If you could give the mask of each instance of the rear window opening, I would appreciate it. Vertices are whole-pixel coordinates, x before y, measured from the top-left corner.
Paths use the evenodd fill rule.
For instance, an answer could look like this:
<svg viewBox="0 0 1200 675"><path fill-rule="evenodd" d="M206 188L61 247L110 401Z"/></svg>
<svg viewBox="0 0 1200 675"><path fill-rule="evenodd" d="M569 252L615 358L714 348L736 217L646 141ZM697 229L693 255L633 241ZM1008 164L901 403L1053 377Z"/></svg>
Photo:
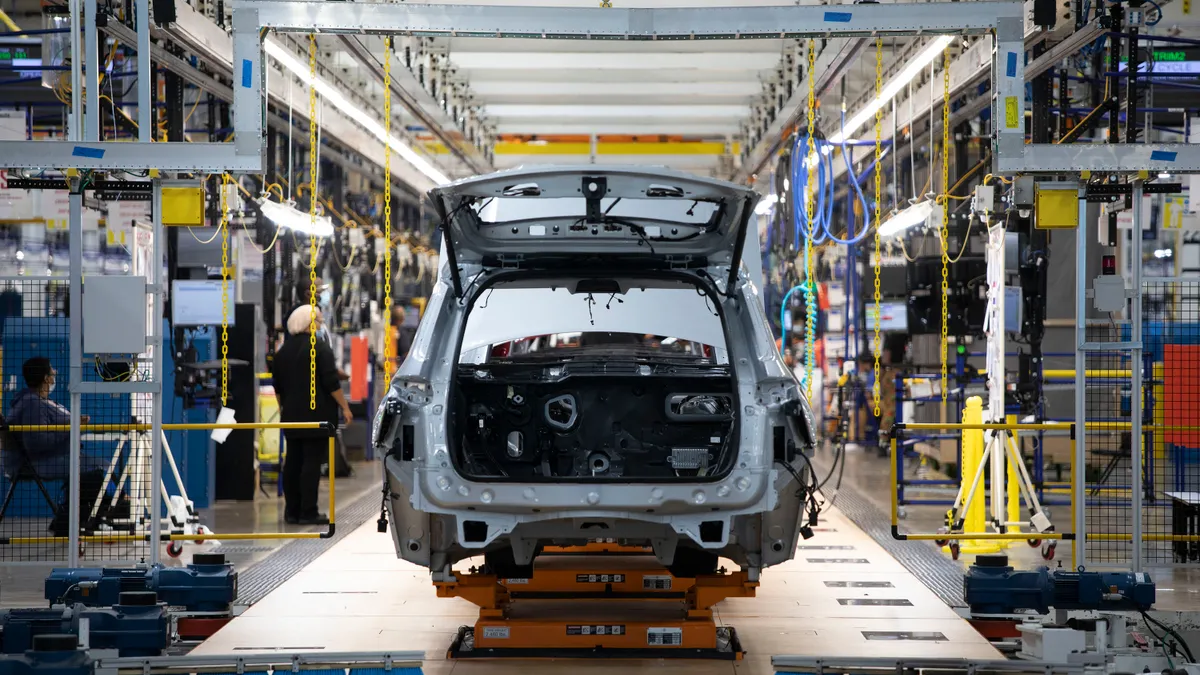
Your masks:
<svg viewBox="0 0 1200 675"><path fill-rule="evenodd" d="M704 482L721 479L731 470L737 454L736 387L725 349L724 325L717 304L702 288L681 280L615 281L603 284L569 281L500 283L477 296L467 317L451 398L450 433L455 468L467 479L485 482ZM619 288L603 294L579 289L610 288L613 283Z"/></svg>

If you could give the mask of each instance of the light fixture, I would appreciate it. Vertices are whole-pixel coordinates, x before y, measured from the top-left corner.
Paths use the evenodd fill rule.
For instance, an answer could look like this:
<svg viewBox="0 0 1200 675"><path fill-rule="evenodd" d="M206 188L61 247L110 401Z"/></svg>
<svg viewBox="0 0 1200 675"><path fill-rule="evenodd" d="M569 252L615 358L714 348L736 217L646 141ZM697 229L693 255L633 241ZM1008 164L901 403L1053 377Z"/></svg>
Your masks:
<svg viewBox="0 0 1200 675"><path fill-rule="evenodd" d="M770 212L773 207L778 201L778 197L775 193L766 195L756 204L754 212L757 215L764 215Z"/></svg>
<svg viewBox="0 0 1200 675"><path fill-rule="evenodd" d="M412 165L421 173L438 185L449 184L450 179L409 146L394 136L388 135L381 124L369 116L361 109L352 103L330 84L311 75L307 64L303 64L288 50L271 40L264 40L264 51L307 85L314 87L323 98L379 139L389 145L399 156Z"/></svg>
<svg viewBox="0 0 1200 675"><path fill-rule="evenodd" d="M895 77L885 85L878 96L845 123L844 127L829 138L829 143L836 146L874 117L875 113L893 98L944 51L954 40L956 36L939 36L931 42Z"/></svg>
<svg viewBox="0 0 1200 675"><path fill-rule="evenodd" d="M1156 249L1153 254L1156 259L1162 259L1171 258L1173 255L1173 251L1170 249Z"/></svg>
<svg viewBox="0 0 1200 675"><path fill-rule="evenodd" d="M300 211L290 204L283 204L263 198L257 202L264 216L265 216L279 227L290 229L299 234L320 237L328 237L333 234L334 229L331 219L327 216L316 216L315 224L311 215Z"/></svg>
<svg viewBox="0 0 1200 675"><path fill-rule="evenodd" d="M879 226L879 236L891 236L902 232L929 219L933 212L933 201L926 200L910 206L889 218Z"/></svg>

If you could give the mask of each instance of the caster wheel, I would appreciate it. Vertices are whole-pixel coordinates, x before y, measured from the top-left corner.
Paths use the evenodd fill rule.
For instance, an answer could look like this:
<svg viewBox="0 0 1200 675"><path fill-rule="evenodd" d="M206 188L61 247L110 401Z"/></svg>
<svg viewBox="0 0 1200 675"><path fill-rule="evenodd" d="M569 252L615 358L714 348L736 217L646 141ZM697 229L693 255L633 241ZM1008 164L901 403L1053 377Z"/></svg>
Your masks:
<svg viewBox="0 0 1200 675"><path fill-rule="evenodd" d="M1026 541L1030 547L1035 548L1040 547L1042 543L1040 539L1030 539Z"/></svg>
<svg viewBox="0 0 1200 675"><path fill-rule="evenodd" d="M172 558L178 558L182 555L183 547L181 542L170 542L167 547L166 552Z"/></svg>
<svg viewBox="0 0 1200 675"><path fill-rule="evenodd" d="M960 558L961 552L961 546L957 543L951 543L949 546L952 559L956 561Z"/></svg>
<svg viewBox="0 0 1200 675"><path fill-rule="evenodd" d="M196 530L196 534L200 535L209 534L208 530L203 526L197 526ZM199 539L194 542L198 545L203 545L206 541L202 539Z"/></svg>
<svg viewBox="0 0 1200 675"><path fill-rule="evenodd" d="M949 544L949 540L941 539L940 539L933 542L939 547L945 547Z"/></svg>
<svg viewBox="0 0 1200 675"><path fill-rule="evenodd" d="M1041 554L1044 560L1050 561L1054 559L1056 552L1056 548L1055 544L1048 544L1043 546L1041 550Z"/></svg>

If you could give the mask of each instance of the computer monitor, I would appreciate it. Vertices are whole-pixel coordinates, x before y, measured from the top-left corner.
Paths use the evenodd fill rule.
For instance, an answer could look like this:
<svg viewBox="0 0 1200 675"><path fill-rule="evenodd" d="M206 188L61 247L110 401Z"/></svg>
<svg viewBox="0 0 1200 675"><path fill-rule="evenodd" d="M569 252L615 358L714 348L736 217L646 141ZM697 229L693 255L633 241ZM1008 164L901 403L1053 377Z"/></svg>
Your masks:
<svg viewBox="0 0 1200 675"><path fill-rule="evenodd" d="M879 304L879 323L881 331L898 332L908 332L908 309L906 301L886 301ZM867 302L868 331L874 327L874 316L875 306L873 302Z"/></svg>
<svg viewBox="0 0 1200 675"><path fill-rule="evenodd" d="M193 326L220 325L224 318L222 311L222 280L173 280L172 285L171 301L173 324L177 326ZM235 282L231 280L228 283L226 308L229 326L234 324L234 316Z"/></svg>

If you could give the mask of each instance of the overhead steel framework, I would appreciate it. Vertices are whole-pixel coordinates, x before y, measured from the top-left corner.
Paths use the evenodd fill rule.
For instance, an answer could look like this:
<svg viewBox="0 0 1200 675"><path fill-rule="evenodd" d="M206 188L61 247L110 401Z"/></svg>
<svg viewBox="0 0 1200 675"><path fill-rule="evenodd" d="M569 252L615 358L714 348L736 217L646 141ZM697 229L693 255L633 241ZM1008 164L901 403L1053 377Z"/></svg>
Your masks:
<svg viewBox="0 0 1200 675"><path fill-rule="evenodd" d="M178 171L262 171L264 148L262 42L264 30L307 33L315 32L470 37L612 40L721 40L886 35L995 34L992 71L992 113L999 123L992 140L995 172L1070 172L1094 170L1200 171L1200 147L1180 144L1127 144L1081 147L1024 143L1024 8L1021 2L1006 0L959 3L904 3L861 6L821 6L643 9L341 3L282 0L248 0L235 3L233 14L234 142L221 144L101 143L86 140L0 143L0 166L15 168L71 167L83 169L121 168Z"/></svg>

